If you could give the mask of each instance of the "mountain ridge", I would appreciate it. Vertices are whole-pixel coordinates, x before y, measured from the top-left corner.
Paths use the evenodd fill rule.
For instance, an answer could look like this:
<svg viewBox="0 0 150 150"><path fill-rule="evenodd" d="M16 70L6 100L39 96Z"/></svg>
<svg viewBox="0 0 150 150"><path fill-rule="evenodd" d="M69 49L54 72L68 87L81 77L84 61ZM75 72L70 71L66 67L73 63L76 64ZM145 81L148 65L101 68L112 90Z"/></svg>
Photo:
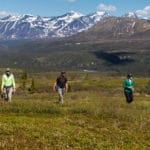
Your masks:
<svg viewBox="0 0 150 150"><path fill-rule="evenodd" d="M29 14L14 16L9 15L9 16L0 19L0 39L32 39L51 38L57 38L70 36L87 29L105 17L109 15L105 12L96 12L88 15L84 15L78 12L71 11L71 12L65 14L60 16L54 17L48 17L34 16Z"/></svg>

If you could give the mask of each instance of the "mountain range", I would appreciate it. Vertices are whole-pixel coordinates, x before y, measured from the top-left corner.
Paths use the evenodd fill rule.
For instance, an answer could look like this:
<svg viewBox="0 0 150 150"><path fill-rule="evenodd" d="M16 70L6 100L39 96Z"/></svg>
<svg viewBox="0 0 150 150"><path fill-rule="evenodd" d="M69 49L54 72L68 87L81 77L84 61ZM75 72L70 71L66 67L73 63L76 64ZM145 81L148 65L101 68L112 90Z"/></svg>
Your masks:
<svg viewBox="0 0 150 150"><path fill-rule="evenodd" d="M66 37L79 33L88 29L102 20L110 16L111 15L106 12L102 12L98 11L97 12L86 15L84 15L78 12L71 11L71 12L65 14L60 16L54 17L45 17L29 15L28 14L15 16L10 15L6 17L2 18L0 18L0 39L6 40L19 39L36 39L51 38L55 38ZM124 18L134 18L138 19L138 16L134 13L130 12L122 16Z"/></svg>
<svg viewBox="0 0 150 150"><path fill-rule="evenodd" d="M84 15L78 12L71 11L71 12L65 14L60 16L54 17L45 17L29 15L12 16L10 15L6 17L0 19L0 39L31 39L50 38L67 37L87 29L89 28L105 17L109 16L109 14L105 12L98 12L87 15Z"/></svg>

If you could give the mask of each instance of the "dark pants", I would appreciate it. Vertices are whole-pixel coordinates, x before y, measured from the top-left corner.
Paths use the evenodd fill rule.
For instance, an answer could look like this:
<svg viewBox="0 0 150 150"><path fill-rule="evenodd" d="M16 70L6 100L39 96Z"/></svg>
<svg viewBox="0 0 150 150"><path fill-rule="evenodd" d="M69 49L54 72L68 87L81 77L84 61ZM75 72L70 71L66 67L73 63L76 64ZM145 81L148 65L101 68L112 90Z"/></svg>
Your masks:
<svg viewBox="0 0 150 150"><path fill-rule="evenodd" d="M131 92L132 93L124 92L126 99L127 103L131 103L133 100L133 93Z"/></svg>

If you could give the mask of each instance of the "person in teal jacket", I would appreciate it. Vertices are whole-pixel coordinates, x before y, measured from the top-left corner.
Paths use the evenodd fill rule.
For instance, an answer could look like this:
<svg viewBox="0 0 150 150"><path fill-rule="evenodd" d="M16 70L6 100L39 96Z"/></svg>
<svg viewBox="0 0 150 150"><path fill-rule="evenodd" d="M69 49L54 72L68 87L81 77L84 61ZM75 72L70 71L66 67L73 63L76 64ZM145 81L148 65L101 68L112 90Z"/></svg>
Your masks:
<svg viewBox="0 0 150 150"><path fill-rule="evenodd" d="M123 84L124 92L126 99L127 103L131 103L133 100L134 85L135 84L133 78L132 74L130 73L128 74L127 75L127 79L124 80Z"/></svg>
<svg viewBox="0 0 150 150"><path fill-rule="evenodd" d="M3 74L2 79L1 89L2 95L1 94L2 98L4 98L5 100L9 100L7 101L11 102L12 94L13 93L17 92L16 91L16 88L14 76L11 72L9 68L7 68L5 73Z"/></svg>

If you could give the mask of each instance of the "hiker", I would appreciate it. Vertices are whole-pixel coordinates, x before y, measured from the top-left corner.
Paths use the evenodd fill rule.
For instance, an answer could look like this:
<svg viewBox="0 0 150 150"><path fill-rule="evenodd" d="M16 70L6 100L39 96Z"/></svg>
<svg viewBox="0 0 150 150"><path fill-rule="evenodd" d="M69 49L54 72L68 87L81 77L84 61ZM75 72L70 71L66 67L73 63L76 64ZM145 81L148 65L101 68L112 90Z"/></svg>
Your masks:
<svg viewBox="0 0 150 150"><path fill-rule="evenodd" d="M128 73L127 75L127 79L124 80L123 84L124 92L126 99L127 103L131 103L133 100L134 85L134 82L133 77L131 73Z"/></svg>
<svg viewBox="0 0 150 150"><path fill-rule="evenodd" d="M58 92L59 97L58 101L63 104L64 101L63 98L64 93L68 91L68 85L66 76L66 72L61 72L59 77L57 78L55 84L54 82L53 90L57 92Z"/></svg>
<svg viewBox="0 0 150 150"><path fill-rule="evenodd" d="M2 96L1 94L2 98L3 98L9 102L11 102L12 96L12 94L16 92L16 88L15 83L14 75L11 73L10 68L7 68L5 73L4 73L2 77L1 92Z"/></svg>

